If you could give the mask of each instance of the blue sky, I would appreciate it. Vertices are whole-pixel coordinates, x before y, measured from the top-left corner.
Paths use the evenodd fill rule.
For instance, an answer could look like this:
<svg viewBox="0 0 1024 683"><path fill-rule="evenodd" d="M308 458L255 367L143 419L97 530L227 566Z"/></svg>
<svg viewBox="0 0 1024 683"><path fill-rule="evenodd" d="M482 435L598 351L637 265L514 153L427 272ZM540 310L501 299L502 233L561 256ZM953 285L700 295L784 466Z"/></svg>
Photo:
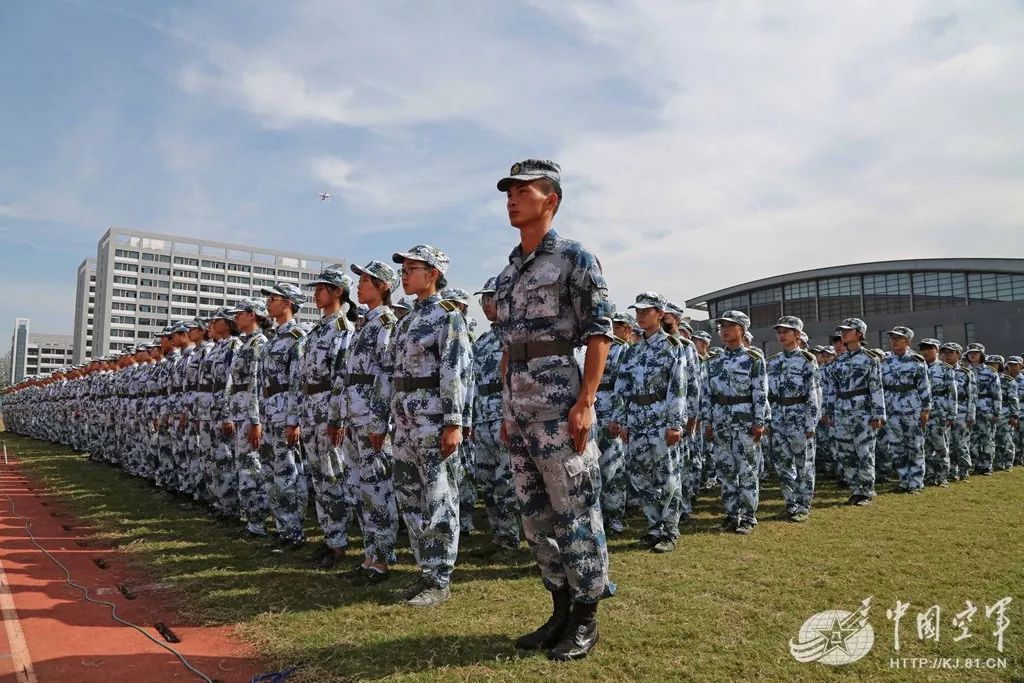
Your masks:
<svg viewBox="0 0 1024 683"><path fill-rule="evenodd" d="M1020 2L900 0L858 3L600 2L131 2L11 0L0 4L0 340L6 345L15 316L29 316L36 331L72 332L75 269L111 224L369 261L421 242L435 243L453 258L449 281L472 290L501 268L516 238L493 183L518 159L539 155L563 163L566 198L555 227L593 247L603 262L614 301L625 306L638 291L654 289L678 300L758 277L845 262L932 256L1020 256L1024 245L1024 133L1024 6ZM329 204L315 200L320 189L337 195Z"/></svg>

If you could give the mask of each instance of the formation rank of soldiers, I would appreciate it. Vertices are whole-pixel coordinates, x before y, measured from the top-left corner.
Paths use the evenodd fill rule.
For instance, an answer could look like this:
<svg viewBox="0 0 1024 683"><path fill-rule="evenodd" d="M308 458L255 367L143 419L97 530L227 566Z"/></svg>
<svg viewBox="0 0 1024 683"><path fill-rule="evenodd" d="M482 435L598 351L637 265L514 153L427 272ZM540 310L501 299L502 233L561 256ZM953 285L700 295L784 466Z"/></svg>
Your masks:
<svg viewBox="0 0 1024 683"><path fill-rule="evenodd" d="M786 315L774 326L783 352L767 359L752 343L747 314L731 310L714 320L721 346L683 320L683 310L653 291L637 295L630 314L613 311L597 259L577 243L560 238L549 225L562 199L559 168L551 161L525 160L497 185L508 197L510 221L523 235L505 270L475 293L492 329L475 340L467 291L447 287L448 257L432 245L419 245L391 257L401 272L381 260L344 270L332 265L307 285L324 317L311 327L293 318L308 295L287 282L210 316L166 327L158 341L11 388L3 398L4 419L11 431L65 444L207 506L213 518L255 538L267 536L267 518L274 520L278 552L302 548L309 497L325 539L312 558L322 568L336 567L344 555L353 518L361 527L364 549L362 563L342 575L357 586L388 581L402 515L420 575L402 594L411 606L433 606L448 599L460 534L473 530L473 506L482 497L496 560L513 562L524 534L554 601L552 618L516 646L548 649L553 660L584 657L596 641L596 603L616 589L607 576L606 537L625 533L627 505L641 510L646 530L638 544L659 554L673 551L701 489L720 486L725 530L749 535L756 524L760 480L777 475L789 521L805 523L811 511L816 472L837 477L850 487L850 505L870 504L877 480L895 477L907 493L1009 468L1024 455L1018 395L1024 386L1021 357L986 356L984 347L922 339L912 351L914 331L902 326L889 331L891 353L864 348L865 322L842 320L828 346L808 348L801 319ZM399 283L414 303L396 299ZM597 390L585 397L590 375Z"/></svg>

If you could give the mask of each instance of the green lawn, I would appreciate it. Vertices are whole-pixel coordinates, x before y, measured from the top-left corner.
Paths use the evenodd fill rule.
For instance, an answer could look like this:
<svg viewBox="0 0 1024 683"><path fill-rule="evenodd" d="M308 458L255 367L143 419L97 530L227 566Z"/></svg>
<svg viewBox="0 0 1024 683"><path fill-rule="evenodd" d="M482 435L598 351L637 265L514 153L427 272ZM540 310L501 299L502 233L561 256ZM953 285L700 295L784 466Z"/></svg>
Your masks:
<svg viewBox="0 0 1024 683"><path fill-rule="evenodd" d="M601 604L601 642L586 662L552 665L540 654L519 656L511 646L513 638L537 626L547 615L549 600L532 568L511 569L491 564L475 554L484 545L485 534L477 532L464 541L449 602L436 610L418 611L402 605L394 593L413 578L410 553L404 547L394 579L377 590L352 589L334 576L305 567L305 554L278 558L266 546L238 539L231 531L207 524L202 514L110 467L95 464L63 448L4 433L10 452L21 458L30 474L45 484L153 578L175 584L182 614L207 623L233 623L275 669L301 663L300 682L369 679L471 680L831 680L838 677L865 680L1021 680L1024 675L1024 468L917 495L895 495L887 483L872 507L852 508L841 505L848 494L829 480L820 485L810 523L797 525L774 519L783 507L775 484L762 490L761 522L750 538L720 533L718 498L706 491L674 554L656 555L630 547L641 526L634 518L629 538L611 542L612 572L619 594ZM839 667L798 663L789 655L789 642L810 615L830 609L854 610L867 596L874 596L869 619L875 633L875 648L857 663ZM892 670L889 658L896 657L1006 658L1007 668L999 670ZM1012 595L1003 653L998 653L983 606ZM939 643L917 639L916 615L935 603L943 608ZM970 625L974 637L957 643L950 620L969 598L979 609ZM893 651L893 628L885 613L897 599L914 604L901 623L901 652Z"/></svg>

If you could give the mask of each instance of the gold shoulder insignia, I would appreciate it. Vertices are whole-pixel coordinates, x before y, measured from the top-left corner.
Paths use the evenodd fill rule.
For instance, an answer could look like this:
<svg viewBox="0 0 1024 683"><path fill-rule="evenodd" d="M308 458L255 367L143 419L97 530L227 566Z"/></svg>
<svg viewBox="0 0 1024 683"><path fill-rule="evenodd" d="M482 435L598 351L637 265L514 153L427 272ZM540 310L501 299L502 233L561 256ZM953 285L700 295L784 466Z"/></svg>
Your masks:
<svg viewBox="0 0 1024 683"><path fill-rule="evenodd" d="M780 352L773 355L768 358L769 360L773 360L773 359L778 357L782 355L782 352Z"/></svg>
<svg viewBox="0 0 1024 683"><path fill-rule="evenodd" d="M687 339L684 337L678 337L677 340L681 346L693 346L693 342L691 340Z"/></svg>
<svg viewBox="0 0 1024 683"><path fill-rule="evenodd" d="M800 349L801 354L804 358L810 362L816 362L816 358L814 354L805 349Z"/></svg>
<svg viewBox="0 0 1024 683"><path fill-rule="evenodd" d="M752 357L764 361L765 359L763 354L760 350L750 347L744 347L745 352Z"/></svg>
<svg viewBox="0 0 1024 683"><path fill-rule="evenodd" d="M458 309L454 303L446 301L440 301L439 304L445 311L450 312L456 311Z"/></svg>
<svg viewBox="0 0 1024 683"><path fill-rule="evenodd" d="M398 320L396 315L389 311L383 312L380 318L383 325L390 327L396 324Z"/></svg>
<svg viewBox="0 0 1024 683"><path fill-rule="evenodd" d="M296 339L300 339L305 336L303 331L300 328L296 327L289 332Z"/></svg>
<svg viewBox="0 0 1024 683"><path fill-rule="evenodd" d="M343 317L339 316L336 320L335 326L338 331L342 331L345 330L345 320Z"/></svg>
<svg viewBox="0 0 1024 683"><path fill-rule="evenodd" d="M671 336L672 335L667 335L667 339L669 344L673 346L677 346L677 347L681 345L681 341L675 337Z"/></svg>

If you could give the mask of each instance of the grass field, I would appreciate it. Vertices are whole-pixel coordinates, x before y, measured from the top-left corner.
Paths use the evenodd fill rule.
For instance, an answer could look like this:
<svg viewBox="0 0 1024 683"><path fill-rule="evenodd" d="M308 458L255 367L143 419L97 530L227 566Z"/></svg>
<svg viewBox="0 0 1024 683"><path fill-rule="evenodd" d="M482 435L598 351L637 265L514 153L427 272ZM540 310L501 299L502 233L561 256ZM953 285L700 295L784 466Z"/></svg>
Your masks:
<svg viewBox="0 0 1024 683"><path fill-rule="evenodd" d="M210 525L200 512L182 508L179 501L107 466L94 464L64 448L4 433L3 438L32 474L154 579L174 583L181 613L204 623L232 623L275 669L301 663L298 681L397 680L835 680L1022 680L1024 667L1024 468L912 496L891 494L891 484L882 485L874 506L846 508L847 492L828 480L820 484L810 522L800 526L774 518L783 509L777 485L764 488L758 528L750 538L720 533L718 499L706 491L674 554L656 555L630 547L641 531L636 518L626 539L611 541L612 573L620 592L600 605L601 641L589 660L571 664L551 664L541 654L517 656L511 640L545 620L550 601L523 552L524 568L496 567L478 554L487 537L478 531L463 542L449 603L435 610L418 611L401 604L395 593L413 578L411 556L404 546L394 579L375 590L353 589L331 574L307 568L305 554L277 557L264 545L239 539L229 530ZM875 632L874 649L857 662L839 667L798 663L789 654L789 643L809 616L830 609L854 610L867 596L874 596L868 620ZM1006 658L1004 669L904 670L889 668L893 657ZM998 653L984 606L1011 595L1003 653ZM940 642L922 642L917 638L916 615L935 603L942 607ZM968 599L980 608L970 624L973 637L957 642L951 620ZM898 599L913 604L902 621L900 653L893 650L893 624L885 615Z"/></svg>

